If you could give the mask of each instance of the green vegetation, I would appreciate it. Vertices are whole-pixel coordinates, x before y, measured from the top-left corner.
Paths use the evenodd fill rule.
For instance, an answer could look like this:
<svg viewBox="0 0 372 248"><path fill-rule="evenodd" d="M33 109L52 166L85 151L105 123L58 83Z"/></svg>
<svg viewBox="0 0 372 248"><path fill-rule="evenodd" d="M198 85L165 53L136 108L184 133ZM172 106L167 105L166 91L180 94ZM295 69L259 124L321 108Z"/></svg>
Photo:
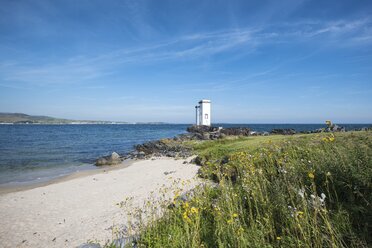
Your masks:
<svg viewBox="0 0 372 248"><path fill-rule="evenodd" d="M163 217L142 226L138 247L367 247L372 245L371 233L372 213L372 132L350 132L345 133L258 137L226 139L192 144L197 154L202 157L203 165L200 170L200 176L210 179L214 182L197 188L192 197L185 202L176 197L171 208L166 211Z"/></svg>

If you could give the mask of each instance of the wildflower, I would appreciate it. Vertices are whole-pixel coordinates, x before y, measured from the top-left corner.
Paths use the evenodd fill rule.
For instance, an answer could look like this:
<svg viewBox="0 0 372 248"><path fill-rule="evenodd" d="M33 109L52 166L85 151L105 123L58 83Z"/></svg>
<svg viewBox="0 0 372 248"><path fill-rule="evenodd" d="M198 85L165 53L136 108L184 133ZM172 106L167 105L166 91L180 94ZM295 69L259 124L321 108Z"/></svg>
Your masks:
<svg viewBox="0 0 372 248"><path fill-rule="evenodd" d="M279 236L275 238L278 240L280 240L283 239Z"/></svg>
<svg viewBox="0 0 372 248"><path fill-rule="evenodd" d="M193 214L197 214L198 212L198 208L192 207L191 208L191 213Z"/></svg>
<svg viewBox="0 0 372 248"><path fill-rule="evenodd" d="M315 177L313 173L314 172L309 172L308 175L309 178L314 179Z"/></svg>
<svg viewBox="0 0 372 248"><path fill-rule="evenodd" d="M281 173L286 174L287 172L284 168L280 167L279 169L278 167L278 172Z"/></svg>
<svg viewBox="0 0 372 248"><path fill-rule="evenodd" d="M236 214L235 212L232 216L233 218L237 218L238 216L237 212Z"/></svg>
<svg viewBox="0 0 372 248"><path fill-rule="evenodd" d="M237 230L237 234L239 235L243 233L244 232L244 228L243 227L239 227Z"/></svg>
<svg viewBox="0 0 372 248"><path fill-rule="evenodd" d="M328 172L327 171L326 176L331 176L331 174L332 173Z"/></svg>
<svg viewBox="0 0 372 248"><path fill-rule="evenodd" d="M296 215L297 209L296 207L293 207L289 205L288 207L289 213L290 211L290 216L293 217L297 216Z"/></svg>
<svg viewBox="0 0 372 248"><path fill-rule="evenodd" d="M302 199L303 197L304 199L305 190L306 189L300 188L302 189L299 189L298 193Z"/></svg>
<svg viewBox="0 0 372 248"><path fill-rule="evenodd" d="M191 219L189 217L187 213L187 212L186 210L183 214L183 219L189 223L191 223Z"/></svg>

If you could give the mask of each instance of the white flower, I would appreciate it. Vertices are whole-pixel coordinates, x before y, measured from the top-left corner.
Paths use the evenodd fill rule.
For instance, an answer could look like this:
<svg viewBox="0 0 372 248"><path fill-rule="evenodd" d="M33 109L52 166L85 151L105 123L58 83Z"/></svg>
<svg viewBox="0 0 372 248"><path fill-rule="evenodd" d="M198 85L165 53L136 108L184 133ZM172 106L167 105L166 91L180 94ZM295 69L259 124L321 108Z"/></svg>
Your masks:
<svg viewBox="0 0 372 248"><path fill-rule="evenodd" d="M304 188L300 188L302 189L299 189L298 194L302 197L300 198L304 198L305 189Z"/></svg>
<svg viewBox="0 0 372 248"><path fill-rule="evenodd" d="M323 193L321 193L321 198L324 200L326 197L327 196Z"/></svg>

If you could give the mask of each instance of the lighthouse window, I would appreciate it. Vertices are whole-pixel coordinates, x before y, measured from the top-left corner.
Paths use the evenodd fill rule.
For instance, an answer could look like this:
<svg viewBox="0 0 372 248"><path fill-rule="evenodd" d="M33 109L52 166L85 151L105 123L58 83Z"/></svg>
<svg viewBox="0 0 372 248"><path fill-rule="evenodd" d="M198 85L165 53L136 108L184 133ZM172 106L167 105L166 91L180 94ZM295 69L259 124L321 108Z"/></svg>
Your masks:
<svg viewBox="0 0 372 248"><path fill-rule="evenodd" d="M205 114L205 119L208 119L208 114Z"/></svg>

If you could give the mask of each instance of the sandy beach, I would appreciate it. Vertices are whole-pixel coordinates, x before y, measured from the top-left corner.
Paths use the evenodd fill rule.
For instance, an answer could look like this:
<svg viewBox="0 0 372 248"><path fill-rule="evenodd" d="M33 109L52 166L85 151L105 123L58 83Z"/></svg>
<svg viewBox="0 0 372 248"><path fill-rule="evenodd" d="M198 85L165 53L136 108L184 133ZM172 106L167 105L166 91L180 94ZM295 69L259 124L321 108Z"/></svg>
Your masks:
<svg viewBox="0 0 372 248"><path fill-rule="evenodd" d="M113 227L123 226L127 221L125 211L118 204L127 198L133 197L132 207L141 207L152 193L160 195L159 189L164 187L171 188L182 187L185 192L201 182L195 178L199 167L192 164L183 164L184 160L177 160L165 158L160 159L136 161L128 167L115 170L100 171L95 174L70 178L47 185L15 192L0 194L0 247L75 247L85 243L89 240L97 241L102 244L109 240L113 239ZM191 180L189 184L181 183L187 180ZM172 197L171 191L167 197Z"/></svg>

